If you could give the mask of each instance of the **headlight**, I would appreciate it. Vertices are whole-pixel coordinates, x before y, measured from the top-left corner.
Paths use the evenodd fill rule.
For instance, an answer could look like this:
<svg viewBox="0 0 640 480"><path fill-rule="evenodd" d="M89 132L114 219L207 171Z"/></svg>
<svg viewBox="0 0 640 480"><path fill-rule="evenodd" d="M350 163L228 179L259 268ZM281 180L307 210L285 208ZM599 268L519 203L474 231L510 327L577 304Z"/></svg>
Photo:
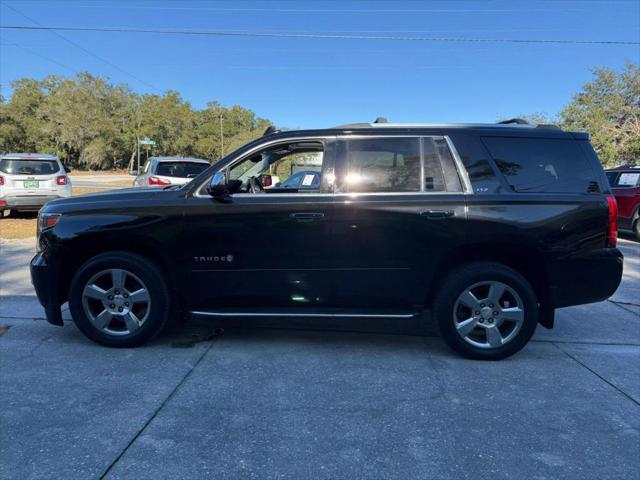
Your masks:
<svg viewBox="0 0 640 480"><path fill-rule="evenodd" d="M57 213L40 213L38 216L38 233L42 232L56 225L61 218L61 214Z"/></svg>

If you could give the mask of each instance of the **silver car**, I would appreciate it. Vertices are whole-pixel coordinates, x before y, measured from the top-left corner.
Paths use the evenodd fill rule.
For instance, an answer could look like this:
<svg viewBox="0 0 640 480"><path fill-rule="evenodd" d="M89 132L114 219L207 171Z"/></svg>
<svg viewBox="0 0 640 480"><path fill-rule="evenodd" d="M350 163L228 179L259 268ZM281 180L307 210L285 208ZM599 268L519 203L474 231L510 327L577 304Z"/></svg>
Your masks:
<svg viewBox="0 0 640 480"><path fill-rule="evenodd" d="M71 170L64 166L57 156L45 154L31 153L6 153L0 155L0 217L4 216L12 210L21 211L38 211L47 201L71 196L72 190L71 180L66 174Z"/></svg>
<svg viewBox="0 0 640 480"><path fill-rule="evenodd" d="M153 157L149 159L140 172L134 170L129 173L136 176L133 183L134 187L164 186L173 185L184 185L207 168L210 164L209 161L203 159L186 157Z"/></svg>

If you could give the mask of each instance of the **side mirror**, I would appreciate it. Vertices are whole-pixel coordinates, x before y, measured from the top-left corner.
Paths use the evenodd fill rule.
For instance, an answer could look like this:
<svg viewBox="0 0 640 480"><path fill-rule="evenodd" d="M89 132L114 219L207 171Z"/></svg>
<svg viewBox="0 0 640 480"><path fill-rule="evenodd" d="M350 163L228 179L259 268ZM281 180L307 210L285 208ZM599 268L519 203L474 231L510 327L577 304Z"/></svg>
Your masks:
<svg viewBox="0 0 640 480"><path fill-rule="evenodd" d="M137 176L138 175L138 171L136 170L131 170L129 173L129 175L133 176Z"/></svg>
<svg viewBox="0 0 640 480"><path fill-rule="evenodd" d="M65 165L66 166L63 166L65 173L69 173L73 170L71 168Z"/></svg>
<svg viewBox="0 0 640 480"><path fill-rule="evenodd" d="M229 187L227 181L227 175L223 172L216 172L213 176L207 188L207 192L215 199L221 201L229 201L230 197L230 192Z"/></svg>

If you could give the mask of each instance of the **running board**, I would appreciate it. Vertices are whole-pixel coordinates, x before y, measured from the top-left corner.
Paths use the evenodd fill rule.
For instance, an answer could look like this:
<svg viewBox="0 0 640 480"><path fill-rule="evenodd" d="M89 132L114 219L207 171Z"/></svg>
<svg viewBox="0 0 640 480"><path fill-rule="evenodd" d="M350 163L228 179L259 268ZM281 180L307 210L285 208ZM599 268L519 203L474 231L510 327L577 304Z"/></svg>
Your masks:
<svg viewBox="0 0 640 480"><path fill-rule="evenodd" d="M195 316L210 317L303 317L326 318L412 318L418 316L418 313L377 314L359 313L303 313L281 312L235 312L213 311L191 311L190 314Z"/></svg>

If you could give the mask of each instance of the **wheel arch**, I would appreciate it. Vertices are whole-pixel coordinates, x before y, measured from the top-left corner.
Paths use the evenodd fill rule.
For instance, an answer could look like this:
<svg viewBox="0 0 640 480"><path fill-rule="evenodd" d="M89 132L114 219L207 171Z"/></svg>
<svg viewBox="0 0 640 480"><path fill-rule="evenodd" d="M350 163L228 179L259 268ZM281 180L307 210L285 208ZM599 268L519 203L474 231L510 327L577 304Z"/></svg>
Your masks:
<svg viewBox="0 0 640 480"><path fill-rule="evenodd" d="M503 243L479 243L475 244L469 244L453 249L439 259L429 284L432 285L426 299L427 308L432 305L437 288L435 288L448 273L458 267L469 263L481 261L489 261L502 264L513 269L525 277L532 286L535 292L541 307L540 323L549 328L553 327L553 318L547 318L546 312L549 300L549 288L548 273L544 257L540 251L532 247L519 244Z"/></svg>
<svg viewBox="0 0 640 480"><path fill-rule="evenodd" d="M169 260L163 252L161 246L151 239L134 236L107 236L101 235L91 238L77 239L70 244L64 259L64 265L62 271L60 289L61 303L68 300L70 284L76 272L89 260L101 254L113 252L121 252L139 255L150 261L160 269L170 292L176 292L175 285L170 274L171 268Z"/></svg>

